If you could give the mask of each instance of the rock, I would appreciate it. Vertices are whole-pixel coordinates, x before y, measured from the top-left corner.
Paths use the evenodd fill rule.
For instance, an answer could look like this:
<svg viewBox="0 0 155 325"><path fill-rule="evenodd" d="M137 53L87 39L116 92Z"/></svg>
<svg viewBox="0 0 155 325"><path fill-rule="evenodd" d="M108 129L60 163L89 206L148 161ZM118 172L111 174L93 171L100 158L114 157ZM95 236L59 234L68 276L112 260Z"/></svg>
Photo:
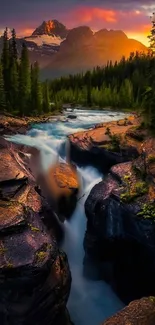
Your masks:
<svg viewBox="0 0 155 325"><path fill-rule="evenodd" d="M71 114L67 116L67 118L72 119L76 119L78 117L75 115L71 115Z"/></svg>
<svg viewBox="0 0 155 325"><path fill-rule="evenodd" d="M141 143L137 143L137 141L129 136L127 138L127 131L131 128L130 124L137 125L137 120L133 118L129 118L119 122L117 121L102 124L93 129L86 131L79 132L69 136L70 150L70 158L80 164L88 164L90 163L102 171L109 169L112 165L127 161L129 161L134 158L138 157Z"/></svg>
<svg viewBox="0 0 155 325"><path fill-rule="evenodd" d="M121 298L128 302L146 295L155 295L154 277L155 267L155 213L155 187L152 179L148 173L143 180L143 173L144 167L138 157L138 165L143 167L138 173L135 167L135 162L129 162L117 165L112 168L106 178L92 189L85 203L85 208L87 219L87 229L84 244L86 253L101 261L102 268L107 261L111 263L113 271L111 282L115 290L120 294Z"/></svg>
<svg viewBox="0 0 155 325"><path fill-rule="evenodd" d="M155 297L150 297L146 298L143 298L143 299L131 302L130 304L121 311L104 322L103 325L150 325L154 325L155 323Z"/></svg>
<svg viewBox="0 0 155 325"><path fill-rule="evenodd" d="M42 324L48 325L51 324L72 325L66 311L66 307L71 285L71 275L66 255L63 252L59 251L55 236L54 219L54 213L45 198L41 196L37 190L36 182L34 177L29 169L29 161L26 150L22 152L18 151L17 148L24 149L24 148L13 145L1 139L0 144L1 149L0 154L0 161L1 165L0 174L0 309L1 325L7 325L19 324L23 325ZM51 219L50 229L47 230L46 224L47 214Z"/></svg>
<svg viewBox="0 0 155 325"><path fill-rule="evenodd" d="M48 122L54 118L52 117L41 116L31 117L27 117L21 118L12 116L7 114L1 113L0 116L0 135L10 135L8 136L15 134L25 134L29 129L31 125L31 124L38 123L44 123Z"/></svg>
<svg viewBox="0 0 155 325"><path fill-rule="evenodd" d="M62 221L65 217L69 217L73 212L75 208L77 200L77 195L79 191L80 185L80 183L78 175L75 167L72 165L64 163L57 163L57 164L51 167L46 173L41 176L40 184L42 184L41 188L44 188L44 195L49 198L49 202L51 199L54 204L55 208L55 210Z"/></svg>
<svg viewBox="0 0 155 325"><path fill-rule="evenodd" d="M15 201L12 202L0 201L0 266L0 298L1 320L2 324L43 324L54 324L58 316L65 312L66 304L70 289L71 277L66 256L64 253L59 252L55 238L48 234L37 213L21 204Z"/></svg>

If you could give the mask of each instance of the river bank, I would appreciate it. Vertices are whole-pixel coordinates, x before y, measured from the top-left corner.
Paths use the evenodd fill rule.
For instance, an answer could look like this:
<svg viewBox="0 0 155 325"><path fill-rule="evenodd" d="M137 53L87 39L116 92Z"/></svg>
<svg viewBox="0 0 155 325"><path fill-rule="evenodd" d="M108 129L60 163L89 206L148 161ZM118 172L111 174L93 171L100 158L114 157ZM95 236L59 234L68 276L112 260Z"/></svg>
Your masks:
<svg viewBox="0 0 155 325"><path fill-rule="evenodd" d="M24 134L30 129L33 124L40 123L46 123L51 121L56 117L54 116L45 116L45 115L38 117L15 117L10 115L0 114L0 135L4 135L3 134L7 135L20 134Z"/></svg>

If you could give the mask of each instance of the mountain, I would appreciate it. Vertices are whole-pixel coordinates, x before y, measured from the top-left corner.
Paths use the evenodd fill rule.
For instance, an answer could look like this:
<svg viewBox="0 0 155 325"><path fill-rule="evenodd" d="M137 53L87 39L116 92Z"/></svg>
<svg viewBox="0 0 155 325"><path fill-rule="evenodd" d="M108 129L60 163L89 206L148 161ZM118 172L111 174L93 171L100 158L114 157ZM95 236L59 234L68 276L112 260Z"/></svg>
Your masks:
<svg viewBox="0 0 155 325"><path fill-rule="evenodd" d="M68 30L67 29L63 24L56 20L51 20L47 21L43 21L43 23L38 27L35 30L32 34L32 36L41 35L54 35L60 37L62 39L66 38L67 34L68 34Z"/></svg>
<svg viewBox="0 0 155 325"><path fill-rule="evenodd" d="M42 50L44 53L44 47L46 47L46 50L51 48L54 52L58 50L61 43L67 36L69 31L63 24L56 20L50 20L48 21L43 21L43 22L40 26L35 29L31 36L27 37L25 37L25 41L30 42L32 42L38 45L38 47L42 46Z"/></svg>
<svg viewBox="0 0 155 325"><path fill-rule="evenodd" d="M47 66L42 72L43 77L46 76L52 77L59 76L64 74L73 73L90 69L98 65L103 66L109 59L113 62L122 58L122 56L128 57L131 54L129 53L138 51L142 52L146 52L147 48L143 44L138 41L128 38L126 34L122 31L118 30L111 30L103 29L95 33L87 26L80 26L69 31L65 40L60 44L60 48L58 52L54 54Z"/></svg>
<svg viewBox="0 0 155 325"><path fill-rule="evenodd" d="M17 44L19 55L21 50L23 41L27 45L29 52L31 64L32 63L37 60L40 65L42 78L54 78L63 75L87 70L97 66L103 66L110 59L112 62L119 61L123 56L127 57L131 54L129 53L138 51L142 52L146 52L147 48L141 43L133 39L129 39L123 31L119 30L110 30L104 29L94 32L87 26L81 26L69 30L62 24L56 20L50 20L46 22L45 21L38 27L34 31L29 37L21 38L17 38ZM0 53L2 48L2 43L3 37L0 37Z"/></svg>

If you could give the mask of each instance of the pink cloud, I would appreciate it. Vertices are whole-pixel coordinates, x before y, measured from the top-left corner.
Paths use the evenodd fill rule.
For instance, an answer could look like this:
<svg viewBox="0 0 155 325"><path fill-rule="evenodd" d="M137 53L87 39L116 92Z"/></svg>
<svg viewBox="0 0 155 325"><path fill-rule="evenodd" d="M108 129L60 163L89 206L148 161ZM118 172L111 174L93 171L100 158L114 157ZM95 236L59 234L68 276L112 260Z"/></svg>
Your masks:
<svg viewBox="0 0 155 325"><path fill-rule="evenodd" d="M89 22L90 22L95 19L100 19L106 22L112 22L112 23L116 22L116 13L114 10L100 9L102 8L92 7L91 8L85 7L81 7L83 8L78 8L76 11L76 16L78 19L79 20L84 23Z"/></svg>
<svg viewBox="0 0 155 325"><path fill-rule="evenodd" d="M150 21L148 16L146 15L146 11L142 9L140 10L120 10L115 10L111 8L108 9L103 7L91 6L77 6L67 11L63 11L59 12L57 19L61 22L65 24L68 28L72 28L76 27L80 25L89 25L92 29L97 30L104 28L111 29L120 29L124 31L128 35L136 35L138 38L140 34L142 38L147 40L147 36L151 27ZM17 34L21 36L25 35L26 36L32 34L33 30L41 23L41 21L38 23L33 20L28 25L23 28L20 25L20 29L17 30Z"/></svg>

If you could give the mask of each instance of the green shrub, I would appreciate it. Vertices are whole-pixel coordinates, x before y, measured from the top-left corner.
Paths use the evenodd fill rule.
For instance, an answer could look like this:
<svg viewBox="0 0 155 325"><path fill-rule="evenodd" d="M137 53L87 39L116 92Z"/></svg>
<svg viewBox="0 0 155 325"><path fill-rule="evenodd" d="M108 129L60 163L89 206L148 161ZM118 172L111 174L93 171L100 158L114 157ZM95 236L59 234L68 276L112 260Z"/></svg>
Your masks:
<svg viewBox="0 0 155 325"><path fill-rule="evenodd" d="M150 204L152 203L148 204L145 204L143 205L141 211L136 215L141 216L146 219L151 219L155 218L155 203Z"/></svg>
<svg viewBox="0 0 155 325"><path fill-rule="evenodd" d="M137 182L135 185L134 189L130 187L132 186L131 185L129 181L128 180L126 184L128 188L126 192L121 194L120 197L121 201L126 203L130 203L134 201L137 197L141 196L147 193L148 191L147 183L145 182Z"/></svg>
<svg viewBox="0 0 155 325"><path fill-rule="evenodd" d="M155 155L151 154L148 156L148 163L152 164L155 163Z"/></svg>

